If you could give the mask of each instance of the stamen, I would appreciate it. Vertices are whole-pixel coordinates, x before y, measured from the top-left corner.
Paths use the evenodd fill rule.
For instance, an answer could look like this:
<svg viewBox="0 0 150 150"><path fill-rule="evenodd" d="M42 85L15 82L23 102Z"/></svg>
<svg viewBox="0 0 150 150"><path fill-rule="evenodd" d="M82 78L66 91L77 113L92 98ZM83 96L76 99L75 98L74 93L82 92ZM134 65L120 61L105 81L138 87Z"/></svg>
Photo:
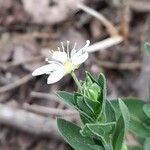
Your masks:
<svg viewBox="0 0 150 150"><path fill-rule="evenodd" d="M51 49L50 51L49 49L49 52L52 56L54 52L55 51Z"/></svg>
<svg viewBox="0 0 150 150"><path fill-rule="evenodd" d="M71 58L72 56L72 55L76 53L76 47L77 43L75 42L72 50L71 51Z"/></svg>
<svg viewBox="0 0 150 150"><path fill-rule="evenodd" d="M64 53L65 50L63 42L61 42L61 46Z"/></svg>
<svg viewBox="0 0 150 150"><path fill-rule="evenodd" d="M60 52L61 51L59 46L58 48L57 46L58 51Z"/></svg>
<svg viewBox="0 0 150 150"><path fill-rule="evenodd" d="M75 50L77 43L75 41L74 46L72 50L73 52Z"/></svg>
<svg viewBox="0 0 150 150"><path fill-rule="evenodd" d="M83 54L89 45L91 43L89 42L91 41L87 40L86 43L87 44L80 49L82 52Z"/></svg>
<svg viewBox="0 0 150 150"><path fill-rule="evenodd" d="M67 41L67 54L68 60L70 56L69 55L69 47L70 41Z"/></svg>

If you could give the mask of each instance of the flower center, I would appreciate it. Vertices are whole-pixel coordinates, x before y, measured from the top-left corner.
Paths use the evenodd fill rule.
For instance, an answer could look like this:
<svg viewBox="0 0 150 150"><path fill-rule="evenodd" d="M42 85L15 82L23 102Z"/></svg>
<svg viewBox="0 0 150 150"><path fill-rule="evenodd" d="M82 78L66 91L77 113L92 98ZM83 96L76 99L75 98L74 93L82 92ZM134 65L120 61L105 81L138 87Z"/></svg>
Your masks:
<svg viewBox="0 0 150 150"><path fill-rule="evenodd" d="M70 72L74 71L73 63L69 60L67 60L64 64L65 71L68 73L72 73Z"/></svg>

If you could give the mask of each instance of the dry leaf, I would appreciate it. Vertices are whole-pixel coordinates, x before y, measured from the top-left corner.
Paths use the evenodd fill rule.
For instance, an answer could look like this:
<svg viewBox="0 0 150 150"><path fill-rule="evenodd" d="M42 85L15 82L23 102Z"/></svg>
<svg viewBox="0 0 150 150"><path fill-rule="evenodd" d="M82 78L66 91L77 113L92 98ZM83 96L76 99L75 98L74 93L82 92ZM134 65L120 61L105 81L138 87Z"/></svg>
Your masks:
<svg viewBox="0 0 150 150"><path fill-rule="evenodd" d="M54 24L62 21L66 19L71 13L77 9L77 4L81 3L85 0L22 0L25 11L31 16L33 20L32 21L36 23Z"/></svg>

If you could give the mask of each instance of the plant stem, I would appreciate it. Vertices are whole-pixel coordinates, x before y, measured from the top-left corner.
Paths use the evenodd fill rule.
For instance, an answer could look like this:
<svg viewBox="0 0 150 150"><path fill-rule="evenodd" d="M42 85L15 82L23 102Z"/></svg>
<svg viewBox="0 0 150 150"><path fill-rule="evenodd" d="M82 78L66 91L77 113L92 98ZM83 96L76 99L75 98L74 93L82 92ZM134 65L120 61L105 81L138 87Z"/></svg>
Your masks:
<svg viewBox="0 0 150 150"><path fill-rule="evenodd" d="M73 71L72 70L71 74L75 82L78 87L79 91L81 89L81 85L77 77Z"/></svg>

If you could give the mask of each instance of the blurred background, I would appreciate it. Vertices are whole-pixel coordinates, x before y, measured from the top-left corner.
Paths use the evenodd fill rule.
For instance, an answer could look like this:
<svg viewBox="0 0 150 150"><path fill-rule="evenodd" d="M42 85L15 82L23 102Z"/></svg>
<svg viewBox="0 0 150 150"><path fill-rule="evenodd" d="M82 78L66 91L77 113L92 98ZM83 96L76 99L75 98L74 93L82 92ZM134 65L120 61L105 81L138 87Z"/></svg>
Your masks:
<svg viewBox="0 0 150 150"><path fill-rule="evenodd" d="M55 96L57 90L75 91L76 87L72 78L68 75L54 85L46 85L47 76L32 77L31 73L37 68L45 64L45 57L49 56L48 49L57 49L57 46L60 46L60 42L69 40L72 46L76 41L78 49L84 45L86 40L91 40L91 49L96 51L89 53L89 58L76 72L79 79L83 79L85 75L85 70L90 72L96 78L101 71L106 75L107 81L108 97L112 98L130 96L134 97L137 96L146 101L148 100L148 89L150 77L150 60L143 50L144 43L150 41L150 0L75 0L0 0L0 150L69 150L71 149L62 139L58 133L55 121L56 117L59 116L80 124L77 113L62 102ZM130 143L128 144L134 144L134 141ZM94 45L98 43L97 47Z"/></svg>

